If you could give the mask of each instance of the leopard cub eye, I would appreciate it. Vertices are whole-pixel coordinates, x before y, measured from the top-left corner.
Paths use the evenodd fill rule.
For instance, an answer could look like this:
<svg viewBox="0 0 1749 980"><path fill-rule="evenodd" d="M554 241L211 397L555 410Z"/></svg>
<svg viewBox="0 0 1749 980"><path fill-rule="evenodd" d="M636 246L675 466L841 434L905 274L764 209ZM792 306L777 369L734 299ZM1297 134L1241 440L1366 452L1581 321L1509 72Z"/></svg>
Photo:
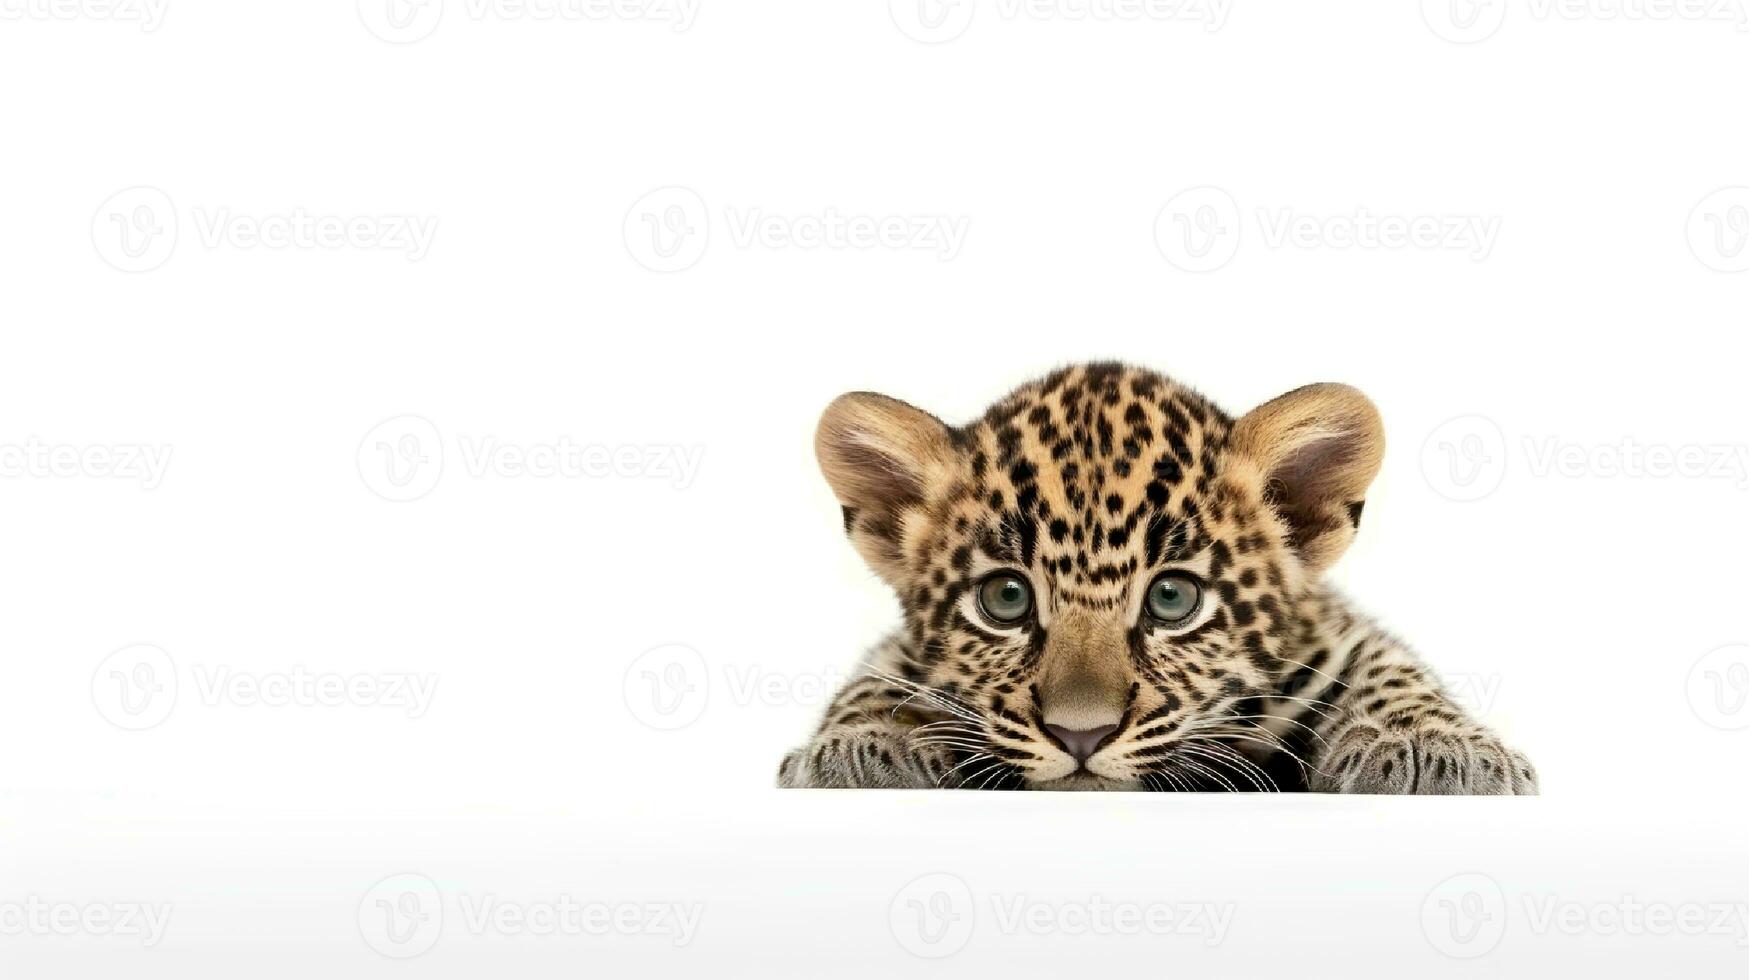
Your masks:
<svg viewBox="0 0 1749 980"><path fill-rule="evenodd" d="M1194 576L1180 572L1167 572L1157 577L1149 586L1146 598L1147 612L1156 620L1168 626L1182 625L1193 617L1200 608L1202 596L1202 586Z"/></svg>
<svg viewBox="0 0 1749 980"><path fill-rule="evenodd" d="M1032 597L1030 588L1022 577L1010 572L997 572L985 578L979 588L978 597L981 610L993 621L1006 625L1018 622L1026 617L1032 608Z"/></svg>

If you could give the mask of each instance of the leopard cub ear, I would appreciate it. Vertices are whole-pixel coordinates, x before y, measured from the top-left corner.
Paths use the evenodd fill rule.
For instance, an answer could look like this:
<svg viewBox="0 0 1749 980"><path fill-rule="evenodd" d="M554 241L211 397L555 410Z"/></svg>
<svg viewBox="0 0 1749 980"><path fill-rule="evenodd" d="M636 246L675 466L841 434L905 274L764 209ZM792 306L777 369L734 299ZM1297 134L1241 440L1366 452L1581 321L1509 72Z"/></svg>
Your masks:
<svg viewBox="0 0 1749 980"><path fill-rule="evenodd" d="M826 408L816 430L815 448L822 471L845 512L845 528L855 546L877 573L895 584L901 570L907 518L930 497L930 488L950 479L954 451L947 426L930 414L898 400L870 392L853 392L838 397Z"/></svg>
<svg viewBox="0 0 1749 980"><path fill-rule="evenodd" d="M1376 408L1361 392L1343 384L1323 383L1301 387L1260 406L1239 420L1231 433L1230 452L1255 464L1261 470L1264 498L1288 527L1290 543L1310 571L1318 573L1332 565L1348 547L1356 533L1367 490L1381 467L1385 441L1382 421Z"/></svg>

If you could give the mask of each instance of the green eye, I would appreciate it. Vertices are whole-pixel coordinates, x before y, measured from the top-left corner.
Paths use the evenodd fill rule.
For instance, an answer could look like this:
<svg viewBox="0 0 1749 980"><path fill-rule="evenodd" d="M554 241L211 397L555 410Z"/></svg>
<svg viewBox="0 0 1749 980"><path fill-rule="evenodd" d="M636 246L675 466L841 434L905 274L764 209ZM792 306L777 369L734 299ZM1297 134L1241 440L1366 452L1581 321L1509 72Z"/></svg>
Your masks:
<svg viewBox="0 0 1749 980"><path fill-rule="evenodd" d="M995 622L1003 624L1012 624L1026 617L1032 608L1031 590L1024 580L1016 574L1003 572L991 575L981 583L978 594L980 606L983 612Z"/></svg>
<svg viewBox="0 0 1749 980"><path fill-rule="evenodd" d="M1169 572L1158 577L1149 586L1146 599L1147 610L1154 619L1169 625L1181 625L1190 619L1200 608L1202 589L1197 579L1187 573Z"/></svg>

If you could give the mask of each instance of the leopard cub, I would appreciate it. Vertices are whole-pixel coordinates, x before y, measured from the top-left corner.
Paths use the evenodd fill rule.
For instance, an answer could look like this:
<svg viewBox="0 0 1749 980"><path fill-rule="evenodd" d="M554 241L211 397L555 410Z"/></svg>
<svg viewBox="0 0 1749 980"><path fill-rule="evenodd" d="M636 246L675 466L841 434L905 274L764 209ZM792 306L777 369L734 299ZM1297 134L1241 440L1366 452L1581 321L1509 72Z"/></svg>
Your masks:
<svg viewBox="0 0 1749 980"><path fill-rule="evenodd" d="M812 740L783 759L777 779L785 787L829 787L1264 791L1282 789L1353 793L1529 795L1538 791L1530 762L1461 709L1408 648L1359 614L1320 578L1352 542L1385 447L1379 413L1359 391L1336 383L1303 386L1233 420L1197 393L1151 371L1101 362L1060 370L1011 393L971 424L955 428L906 403L873 393L848 393L829 405L817 429L816 451L853 545L902 600L904 625L868 654L862 674L839 691Z"/></svg>

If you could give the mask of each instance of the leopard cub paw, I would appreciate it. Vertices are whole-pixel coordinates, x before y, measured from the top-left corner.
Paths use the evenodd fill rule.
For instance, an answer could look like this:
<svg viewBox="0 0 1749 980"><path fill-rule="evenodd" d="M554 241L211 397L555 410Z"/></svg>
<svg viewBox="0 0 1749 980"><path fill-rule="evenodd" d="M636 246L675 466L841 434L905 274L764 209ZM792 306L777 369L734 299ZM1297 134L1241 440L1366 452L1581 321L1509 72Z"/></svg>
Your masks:
<svg viewBox="0 0 1749 980"><path fill-rule="evenodd" d="M1538 787L1535 770L1522 754L1507 748L1492 733L1480 728L1385 727L1370 721L1357 721L1335 731L1312 779L1312 788L1319 792L1392 795L1537 795Z"/></svg>
<svg viewBox="0 0 1749 980"><path fill-rule="evenodd" d="M911 789L950 788L957 784L952 773L955 764L949 751L935 747L913 745L902 733L858 730L820 733L813 742L788 754L780 765L777 783L781 788L866 788Z"/></svg>

